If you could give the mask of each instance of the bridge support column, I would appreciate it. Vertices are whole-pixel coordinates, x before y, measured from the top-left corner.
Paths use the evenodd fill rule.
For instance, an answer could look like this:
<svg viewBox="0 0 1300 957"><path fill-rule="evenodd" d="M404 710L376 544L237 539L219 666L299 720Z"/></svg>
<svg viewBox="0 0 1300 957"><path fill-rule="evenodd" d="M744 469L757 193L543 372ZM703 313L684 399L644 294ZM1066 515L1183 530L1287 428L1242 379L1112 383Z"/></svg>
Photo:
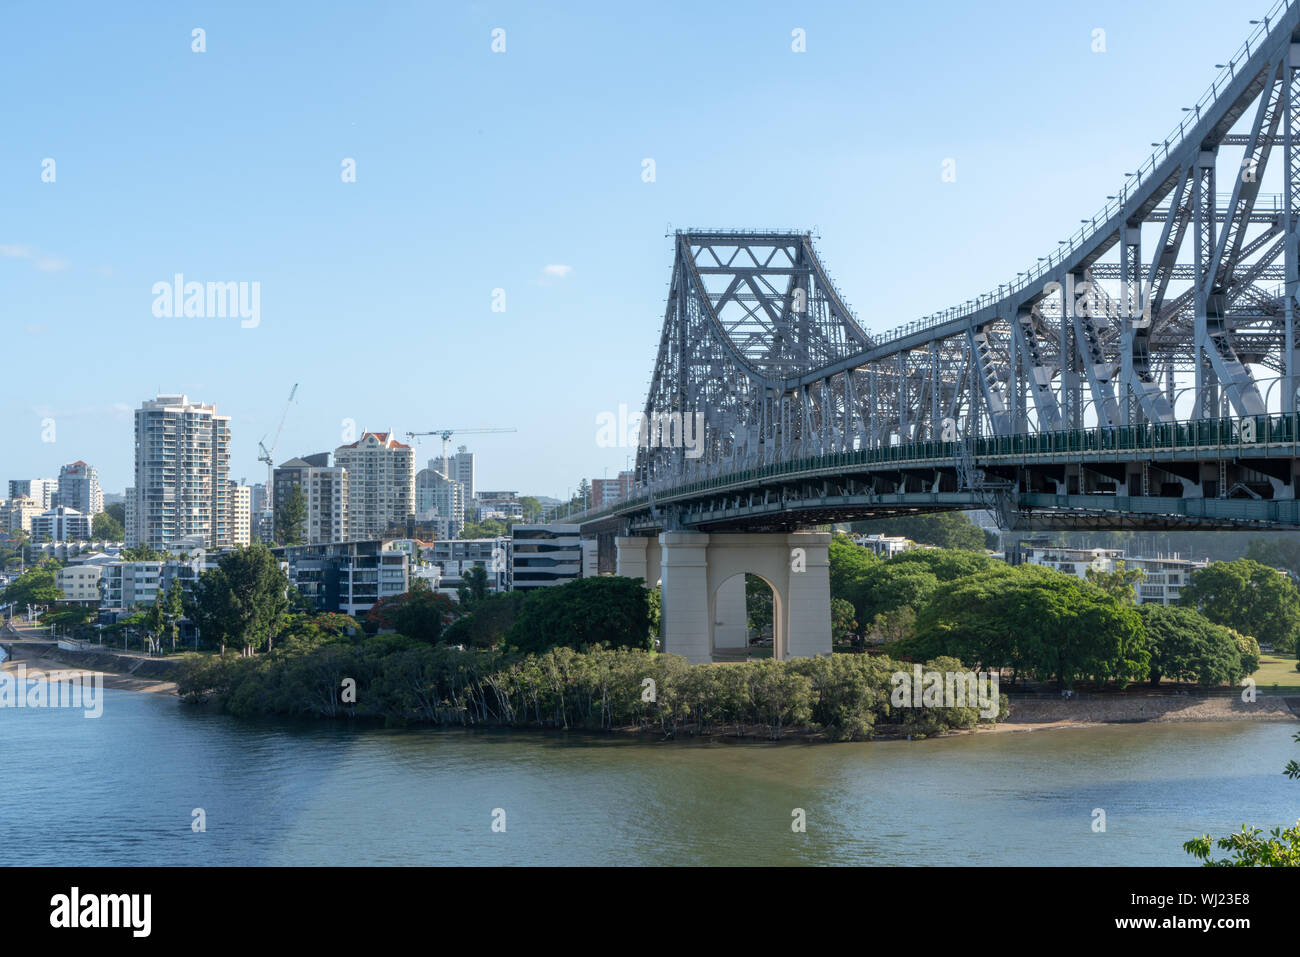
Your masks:
<svg viewBox="0 0 1300 957"><path fill-rule="evenodd" d="M801 549L803 571L798 570L800 566L792 561L790 567L788 597L785 604L788 617L785 630L788 657L809 657L830 654L832 650L829 575L829 533L806 532L790 534L787 538L790 550Z"/></svg>
<svg viewBox="0 0 1300 957"><path fill-rule="evenodd" d="M708 585L708 534L692 532L663 532L659 537L662 565L661 631L664 652L683 656L693 664L712 662L710 639L712 628L710 593Z"/></svg>
<svg viewBox="0 0 1300 957"><path fill-rule="evenodd" d="M745 578L743 574L732 577L719 586L714 599L713 627L713 643L715 648L743 649L748 646L748 621Z"/></svg>
<svg viewBox="0 0 1300 957"><path fill-rule="evenodd" d="M620 536L614 538L616 549L616 574L623 577L638 578L643 579L647 587L653 588L658 586L660 579L660 550L658 540L653 538L631 536L627 537Z"/></svg>

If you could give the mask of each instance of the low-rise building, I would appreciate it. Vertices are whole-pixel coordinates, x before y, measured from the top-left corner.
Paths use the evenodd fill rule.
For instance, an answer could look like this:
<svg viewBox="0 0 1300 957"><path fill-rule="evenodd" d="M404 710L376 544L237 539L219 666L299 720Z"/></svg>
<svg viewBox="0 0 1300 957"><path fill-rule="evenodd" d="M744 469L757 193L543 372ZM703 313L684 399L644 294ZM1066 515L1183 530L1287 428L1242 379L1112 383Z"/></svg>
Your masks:
<svg viewBox="0 0 1300 957"><path fill-rule="evenodd" d="M1121 563L1125 569L1140 569L1145 577L1134 586L1136 603L1176 604L1193 571L1207 566L1209 561L1195 561L1175 555L1154 557L1128 556L1124 549L1080 548L1055 545L1045 540L1026 540L1008 547L1004 553L1009 564L1034 564L1052 568L1086 580L1089 568L1099 572L1114 572Z"/></svg>
<svg viewBox="0 0 1300 957"><path fill-rule="evenodd" d="M409 589L410 571L407 552L386 548L380 540L361 541L280 547L272 549L273 553L286 564L289 580L318 611L358 615L367 611L380 600L405 593Z"/></svg>
<svg viewBox="0 0 1300 957"><path fill-rule="evenodd" d="M544 524L514 525L511 530L510 577L510 590L521 590L558 585L581 577L583 573L584 557L579 525L552 523Z"/></svg>
<svg viewBox="0 0 1300 957"><path fill-rule="evenodd" d="M31 538L33 542L59 542L75 540L88 540L91 536L92 517L73 508L64 506L56 506L31 519Z"/></svg>
<svg viewBox="0 0 1300 957"><path fill-rule="evenodd" d="M888 536L881 534L872 534L868 535L853 535L853 541L860 546L868 549L878 556L885 559L889 559L913 548L917 547L915 542L903 536Z"/></svg>

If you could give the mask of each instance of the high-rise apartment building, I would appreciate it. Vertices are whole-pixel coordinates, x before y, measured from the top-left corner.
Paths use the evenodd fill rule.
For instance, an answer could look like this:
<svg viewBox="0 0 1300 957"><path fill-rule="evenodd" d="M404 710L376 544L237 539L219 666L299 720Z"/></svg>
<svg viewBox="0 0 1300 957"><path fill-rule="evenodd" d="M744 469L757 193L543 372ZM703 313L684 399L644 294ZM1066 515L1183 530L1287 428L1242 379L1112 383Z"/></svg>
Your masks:
<svg viewBox="0 0 1300 957"><path fill-rule="evenodd" d="M251 509L251 487L241 485L230 479L231 527L232 544L239 546L251 545L252 514Z"/></svg>
<svg viewBox="0 0 1300 957"><path fill-rule="evenodd" d="M348 473L345 468L328 466L328 453L289 459L275 470L273 482L278 510L292 495L294 489L301 489L307 508L303 532L306 538L297 544L324 544L348 541Z"/></svg>
<svg viewBox="0 0 1300 957"><path fill-rule="evenodd" d="M82 461L79 461L62 466L57 484L57 489L53 495L51 508L61 506L74 509L92 518L104 510L103 494L99 484L96 468Z"/></svg>
<svg viewBox="0 0 1300 957"><path fill-rule="evenodd" d="M11 500L26 496L35 500L42 510L47 510L54 505L54 496L58 489L58 480L51 478L37 478L39 479L10 480L8 484L8 495Z"/></svg>
<svg viewBox="0 0 1300 957"><path fill-rule="evenodd" d="M375 433L365 432L357 442L339 447L334 452L334 465L347 471L346 505L349 540L358 541L380 538L390 526L405 523L413 519L415 514L415 480L414 453L411 447L397 441L391 432Z"/></svg>
<svg viewBox="0 0 1300 957"><path fill-rule="evenodd" d="M416 477L416 513L418 521L446 523L446 538L458 538L465 523L466 489L461 482L449 478L442 472L442 459L433 459L428 462L429 467L420 471Z"/></svg>
<svg viewBox="0 0 1300 957"><path fill-rule="evenodd" d="M128 492L133 501L127 508L126 544L131 547L144 544L164 550L186 538L200 538L207 547L218 548L233 545L229 475L230 417L217 415L215 405L190 402L186 395L168 394L145 401L135 413L135 483Z"/></svg>
<svg viewBox="0 0 1300 957"><path fill-rule="evenodd" d="M31 534L33 520L44 511L38 500L26 495L19 495L0 502L0 530L11 532L21 531Z"/></svg>
<svg viewBox="0 0 1300 957"><path fill-rule="evenodd" d="M466 445L458 446L457 454L449 458L449 477L464 486L464 498L466 502L472 502L476 496L475 473L475 454L468 451Z"/></svg>

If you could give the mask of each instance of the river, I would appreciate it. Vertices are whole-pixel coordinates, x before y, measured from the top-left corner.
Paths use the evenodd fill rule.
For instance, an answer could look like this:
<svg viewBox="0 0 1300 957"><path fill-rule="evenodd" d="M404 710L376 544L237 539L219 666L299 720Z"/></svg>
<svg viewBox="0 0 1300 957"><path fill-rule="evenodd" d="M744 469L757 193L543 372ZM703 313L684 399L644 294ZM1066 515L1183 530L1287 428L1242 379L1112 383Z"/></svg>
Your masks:
<svg viewBox="0 0 1300 957"><path fill-rule="evenodd" d="M325 723L244 721L182 705L171 696L106 690L102 718L56 709L0 709L0 864L116 865L661 864L1003 864L1100 865L1191 864L1180 843L1200 833L1224 834L1242 825L1289 826L1300 816L1300 785L1281 774L1287 761L1300 756L1293 723L1242 722L1122 725L863 744L673 743L557 733L363 729ZM796 807L806 814L806 834L791 831ZM1096 808L1106 811L1106 831L1092 830ZM207 830L193 831L193 811L202 808ZM504 831L492 830L495 808L504 812Z"/></svg>

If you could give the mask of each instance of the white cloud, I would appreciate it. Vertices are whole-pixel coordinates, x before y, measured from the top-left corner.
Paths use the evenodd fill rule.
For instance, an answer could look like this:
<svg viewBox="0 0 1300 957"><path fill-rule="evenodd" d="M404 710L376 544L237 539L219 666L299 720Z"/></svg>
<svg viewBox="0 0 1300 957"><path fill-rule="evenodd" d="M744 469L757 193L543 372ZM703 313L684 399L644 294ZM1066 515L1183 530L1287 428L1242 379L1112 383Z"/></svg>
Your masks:
<svg viewBox="0 0 1300 957"><path fill-rule="evenodd" d="M36 260L34 264L36 268L44 272L59 272L66 268L71 264L66 260L53 257L43 257Z"/></svg>
<svg viewBox="0 0 1300 957"><path fill-rule="evenodd" d="M30 246L19 244L0 244L0 258L23 259L30 260L35 268L44 272L59 272L69 267L71 263L67 260L57 256L39 254Z"/></svg>
<svg viewBox="0 0 1300 957"><path fill-rule="evenodd" d="M569 265L557 264L547 264L542 271L547 277L564 279L572 272L573 267Z"/></svg>
<svg viewBox="0 0 1300 957"><path fill-rule="evenodd" d="M0 257L9 258L26 258L30 256L30 251L29 247L23 245L9 244L0 244Z"/></svg>

